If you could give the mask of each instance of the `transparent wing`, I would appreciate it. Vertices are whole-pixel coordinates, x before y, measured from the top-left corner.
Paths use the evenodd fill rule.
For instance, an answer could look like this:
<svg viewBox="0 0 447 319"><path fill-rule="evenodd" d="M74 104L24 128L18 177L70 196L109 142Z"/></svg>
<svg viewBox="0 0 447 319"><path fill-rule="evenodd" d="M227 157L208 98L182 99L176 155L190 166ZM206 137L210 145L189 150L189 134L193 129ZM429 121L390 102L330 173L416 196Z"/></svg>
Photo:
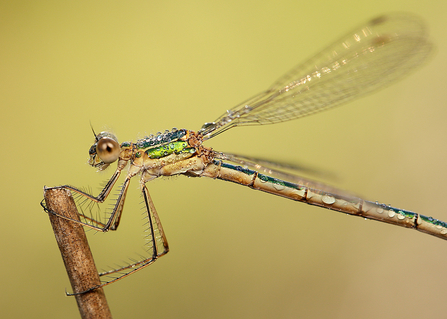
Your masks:
<svg viewBox="0 0 447 319"><path fill-rule="evenodd" d="M267 90L227 111L213 123L206 123L201 129L204 139L208 139L234 126L271 124L295 119L328 109L377 90L399 79L410 72L427 58L431 50L432 46L428 41L425 27L421 20L414 16L407 14L394 14L377 18L347 34L310 59L294 68L279 79Z"/></svg>

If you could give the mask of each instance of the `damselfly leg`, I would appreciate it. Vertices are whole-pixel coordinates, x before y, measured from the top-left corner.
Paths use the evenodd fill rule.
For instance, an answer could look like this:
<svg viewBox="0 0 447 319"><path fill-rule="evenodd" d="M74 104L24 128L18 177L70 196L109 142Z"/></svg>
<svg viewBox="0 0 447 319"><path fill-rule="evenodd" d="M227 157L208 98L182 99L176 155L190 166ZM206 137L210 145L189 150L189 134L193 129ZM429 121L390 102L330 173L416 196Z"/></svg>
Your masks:
<svg viewBox="0 0 447 319"><path fill-rule="evenodd" d="M59 217L73 221L94 230L104 232L117 229L119 225L130 180L135 174L130 171L126 177L119 191L117 199L112 210L108 215L106 219L98 214L93 213L93 208L99 203L103 203L107 198L121 173L122 167L119 167L97 197L93 196L86 192L69 185L60 186L54 188L63 188L68 189L75 194L80 221L73 220L61 215L46 208L43 202L41 203L46 212L53 214ZM83 293L108 285L142 269L151 264L160 257L168 253L169 248L165 234L156 209L145 183L146 181L143 175L140 181L140 186L147 222L146 243L144 249L148 256L143 256L138 260L133 260L125 266L98 273L102 282L100 286L96 286L77 294Z"/></svg>

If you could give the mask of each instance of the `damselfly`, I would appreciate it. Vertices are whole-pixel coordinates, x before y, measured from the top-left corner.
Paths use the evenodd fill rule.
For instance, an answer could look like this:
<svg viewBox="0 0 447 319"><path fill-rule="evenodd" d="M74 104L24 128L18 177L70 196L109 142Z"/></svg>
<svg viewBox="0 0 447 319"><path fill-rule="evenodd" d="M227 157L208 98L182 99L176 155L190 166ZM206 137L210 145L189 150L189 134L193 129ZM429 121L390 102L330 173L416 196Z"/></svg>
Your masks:
<svg viewBox="0 0 447 319"><path fill-rule="evenodd" d="M415 229L447 240L447 224L436 219L386 205L361 199L325 185L313 182L281 170L281 165L233 154L218 152L201 143L231 128L238 126L271 124L291 120L325 110L379 89L404 76L424 61L432 50L423 23L415 17L404 14L395 14L377 18L349 33L307 61L288 72L265 91L227 111L214 122L204 124L200 130L173 129L132 142L119 143L113 134L105 131L95 136L95 141L89 151L89 164L102 171L113 162L118 161L115 173L97 197L71 186L60 186L70 190L91 203L103 203L125 167L129 168L112 210L106 215L97 215L85 208L80 212L81 224L95 230L104 232L118 229L127 191L132 177L140 174L140 187L144 201L149 228L147 251L148 256L123 267L100 273L103 280L102 286L112 283L149 265L169 251L168 244L157 212L146 186L147 182L159 177L182 174L192 177L208 177L237 183L251 188L305 203L399 226Z"/></svg>

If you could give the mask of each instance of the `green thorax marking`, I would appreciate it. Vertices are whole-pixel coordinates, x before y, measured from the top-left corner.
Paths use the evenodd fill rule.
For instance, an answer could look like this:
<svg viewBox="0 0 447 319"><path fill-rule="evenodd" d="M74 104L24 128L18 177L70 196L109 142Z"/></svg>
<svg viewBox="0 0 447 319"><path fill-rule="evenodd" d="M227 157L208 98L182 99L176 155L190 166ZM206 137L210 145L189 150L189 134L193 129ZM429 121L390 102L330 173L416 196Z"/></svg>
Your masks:
<svg viewBox="0 0 447 319"><path fill-rule="evenodd" d="M151 159L156 159L170 155L174 153L176 154L185 153L192 153L196 150L194 148L188 147L190 145L185 141L177 141L169 143L168 143L158 147L152 148L147 149L145 152Z"/></svg>
<svg viewBox="0 0 447 319"><path fill-rule="evenodd" d="M156 159L164 157L172 154L189 153L194 153L195 149L190 147L188 143L185 139L185 136L188 130L182 129L180 130L174 129L171 131L165 131L165 133L159 133L154 136L152 135L139 140L135 143L136 149L147 154L149 158ZM137 154L141 154L139 151Z"/></svg>

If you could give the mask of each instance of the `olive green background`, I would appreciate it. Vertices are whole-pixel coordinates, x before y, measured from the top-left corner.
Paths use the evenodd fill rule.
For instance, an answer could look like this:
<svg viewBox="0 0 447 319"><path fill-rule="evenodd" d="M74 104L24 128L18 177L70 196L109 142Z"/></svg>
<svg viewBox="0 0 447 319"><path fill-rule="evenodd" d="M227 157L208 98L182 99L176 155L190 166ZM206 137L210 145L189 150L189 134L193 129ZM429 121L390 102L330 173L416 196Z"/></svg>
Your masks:
<svg viewBox="0 0 447 319"><path fill-rule="evenodd" d="M446 98L447 68L447 1L384 0L368 1L279 1L174 2L168 1L75 1L17 1L0 3L0 87L2 159L0 249L0 306L3 318L78 318L75 299L63 296L70 287L48 218L39 205L44 185L52 186L66 183L99 191L99 185L110 177L115 166L100 174L86 164L93 137L89 122L98 131L111 128L122 142L174 127L196 130L229 108L264 89L285 72L354 27L378 15L396 10L417 13L427 22L437 52L425 66L395 85L342 107L296 121L271 126L236 128L206 143L217 150L300 163L338 175L328 182L368 198L447 220L446 198L447 120ZM442 318L447 305L447 242L415 231L319 209L221 181L179 176L147 183L168 237L172 252L148 268L105 289L114 318ZM138 249L128 238L141 235L141 211L137 180L131 184L119 232L89 236L99 268L114 265Z"/></svg>

